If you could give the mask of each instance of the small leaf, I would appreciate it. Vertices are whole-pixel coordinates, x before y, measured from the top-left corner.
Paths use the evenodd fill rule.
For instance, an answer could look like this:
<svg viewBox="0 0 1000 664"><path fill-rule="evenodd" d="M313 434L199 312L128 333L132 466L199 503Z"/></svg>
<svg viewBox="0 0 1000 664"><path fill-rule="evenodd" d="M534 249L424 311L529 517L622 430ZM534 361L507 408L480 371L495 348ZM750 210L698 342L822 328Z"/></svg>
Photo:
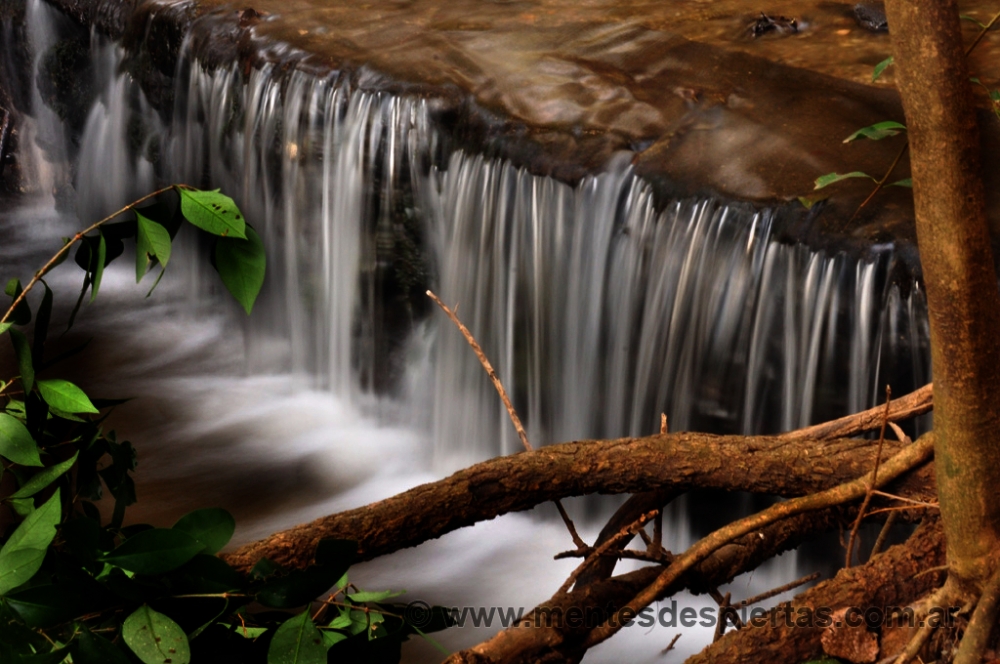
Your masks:
<svg viewBox="0 0 1000 664"><path fill-rule="evenodd" d="M83 628L72 646L74 647L73 660L74 664L129 664L129 659L122 650L106 639Z"/></svg>
<svg viewBox="0 0 1000 664"><path fill-rule="evenodd" d="M12 327L14 323L12 322L6 322L1 324L0 325L0 334L4 333Z"/></svg>
<svg viewBox="0 0 1000 664"><path fill-rule="evenodd" d="M74 465L79 454L78 450L72 457L58 464L44 469L33 476L26 482L13 494L9 498L15 499L20 498L27 498L34 495L51 484L70 469Z"/></svg>
<svg viewBox="0 0 1000 664"><path fill-rule="evenodd" d="M390 598L400 596L407 591L360 591L356 593L348 595L351 601L357 603L376 602L380 602Z"/></svg>
<svg viewBox="0 0 1000 664"><path fill-rule="evenodd" d="M821 176L815 180L815 185L814 190L818 190L835 183L846 179L863 177L875 181L875 178L861 171L856 171L844 174L831 173Z"/></svg>
<svg viewBox="0 0 1000 664"><path fill-rule="evenodd" d="M962 14L958 17L962 20L970 21L974 23L981 28L985 29L987 26L976 18L969 15Z"/></svg>
<svg viewBox="0 0 1000 664"><path fill-rule="evenodd" d="M324 647L328 650L335 644L348 638L348 636L340 632L329 630L320 630L323 640Z"/></svg>
<svg viewBox="0 0 1000 664"><path fill-rule="evenodd" d="M92 285L90 302L94 302L97 296L102 280L107 257L107 245L103 233L99 233L98 238L98 249L96 258L92 263Z"/></svg>
<svg viewBox="0 0 1000 664"><path fill-rule="evenodd" d="M126 643L144 664L188 664L191 659L190 648L187 637L179 625L167 616L151 609L148 605L143 605L129 616L124 622L122 628L122 636Z"/></svg>
<svg viewBox="0 0 1000 664"><path fill-rule="evenodd" d="M265 252L261 239L251 227L246 226L246 239L220 238L215 246L215 265L225 286L249 315L264 281L266 266Z"/></svg>
<svg viewBox="0 0 1000 664"><path fill-rule="evenodd" d="M203 549L203 545L184 532L171 529L153 528L135 534L99 560L138 574L157 575L176 569L190 560Z"/></svg>
<svg viewBox="0 0 1000 664"><path fill-rule="evenodd" d="M136 212L137 222L136 253L136 278L137 284L148 270L150 258L156 258L164 268L169 261L171 253L171 240L169 232L160 224Z"/></svg>
<svg viewBox="0 0 1000 664"><path fill-rule="evenodd" d="M53 303L53 295L51 290L43 280L44 294L37 312L32 347L32 362L35 367L43 368L44 348L48 333Z"/></svg>
<svg viewBox="0 0 1000 664"><path fill-rule="evenodd" d="M11 314L8 320L16 325L27 325L31 320L31 312L26 298L17 305ZM9 280L5 288L5 294L16 300L23 291L20 281L16 278Z"/></svg>
<svg viewBox="0 0 1000 664"><path fill-rule="evenodd" d="M9 332L16 356L22 383L25 393L30 392L34 382L34 371L32 359L32 350L26 336L20 331L12 328Z"/></svg>
<svg viewBox="0 0 1000 664"><path fill-rule="evenodd" d="M230 540L235 530L235 520L229 512L220 508L206 508L194 511L182 517L174 524L173 529L187 533L204 547L204 553L214 554L221 550Z"/></svg>
<svg viewBox="0 0 1000 664"><path fill-rule="evenodd" d="M245 221L234 201L217 190L211 191L202 191L177 188L181 201L181 210L184 217L195 226L217 236L245 239Z"/></svg>
<svg viewBox="0 0 1000 664"><path fill-rule="evenodd" d="M906 131L906 126L898 122L892 121L883 121L867 127L860 129L844 139L843 143L848 143L862 138L866 138L872 140L879 140L889 137L898 135L902 131Z"/></svg>
<svg viewBox="0 0 1000 664"><path fill-rule="evenodd" d="M888 186L896 186L908 188L912 188L912 178L906 178L894 182L889 184Z"/></svg>
<svg viewBox="0 0 1000 664"><path fill-rule="evenodd" d="M184 594L206 594L232 592L241 590L245 584L245 578L217 556L204 553L199 553L178 569L171 575L173 588L176 581L176 587L181 588Z"/></svg>
<svg viewBox="0 0 1000 664"><path fill-rule="evenodd" d="M95 413L99 412L81 389L69 381L58 379L38 380L38 388L44 400L51 406L59 410L72 413Z"/></svg>
<svg viewBox="0 0 1000 664"><path fill-rule="evenodd" d="M285 621L276 631L269 647L267 660L267 664L326 664L328 647L325 643L323 637L313 623L307 610Z"/></svg>
<svg viewBox="0 0 1000 664"><path fill-rule="evenodd" d="M21 522L0 550L0 595L4 595L31 579L41 566L49 545L55 537L57 525L61 517L60 493L58 489L45 503Z"/></svg>
<svg viewBox="0 0 1000 664"><path fill-rule="evenodd" d="M37 445L24 424L16 418L6 413L0 413L0 455L15 463L25 466L34 467L43 467Z"/></svg>
<svg viewBox="0 0 1000 664"><path fill-rule="evenodd" d="M881 75L890 65L894 64L893 56L890 56L877 64L874 68L871 81L875 82Z"/></svg>

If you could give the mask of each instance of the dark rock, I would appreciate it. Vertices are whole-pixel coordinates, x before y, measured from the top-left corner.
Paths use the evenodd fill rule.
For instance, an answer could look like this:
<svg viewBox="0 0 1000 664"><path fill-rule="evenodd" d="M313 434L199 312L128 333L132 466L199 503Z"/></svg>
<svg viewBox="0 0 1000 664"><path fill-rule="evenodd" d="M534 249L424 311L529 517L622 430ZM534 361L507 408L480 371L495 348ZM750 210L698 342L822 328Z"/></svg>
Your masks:
<svg viewBox="0 0 1000 664"><path fill-rule="evenodd" d="M874 32L888 32L888 25L883 2L867 1L858 3L854 6L853 11L856 20L861 27Z"/></svg>
<svg viewBox="0 0 1000 664"><path fill-rule="evenodd" d="M798 32L798 23L796 19L782 16L771 17L762 12L759 17L748 27L748 31L751 36L757 38L769 34L790 34Z"/></svg>

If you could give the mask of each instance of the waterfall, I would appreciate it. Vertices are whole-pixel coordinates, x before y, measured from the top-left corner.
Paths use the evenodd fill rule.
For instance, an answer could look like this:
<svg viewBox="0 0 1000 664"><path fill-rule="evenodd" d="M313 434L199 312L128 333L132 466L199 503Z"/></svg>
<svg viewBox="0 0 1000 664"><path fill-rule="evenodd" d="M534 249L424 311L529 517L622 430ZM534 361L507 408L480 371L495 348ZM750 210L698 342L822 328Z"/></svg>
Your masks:
<svg viewBox="0 0 1000 664"><path fill-rule="evenodd" d="M151 154L160 180L221 187L237 199L264 239L271 267L268 285L248 333L251 339L286 339L289 368L313 376L314 383L345 397L372 390L388 356L410 365L413 404L433 434L435 457L444 465L516 451L520 446L495 393L464 340L438 315L420 325L420 303L412 303L403 329L430 358L423 363L406 360L405 344L386 349L391 323L379 292L404 221L415 223L430 282L446 302L459 305L459 314L490 356L535 442L645 434L658 429L660 412L668 414L671 429L755 433L788 429L875 405L892 370L906 367L894 388L897 395L927 381L925 305L919 286L903 291L892 279L892 247L875 248L862 258L780 243L772 232L782 211L708 199L671 201L659 206L649 185L631 172L630 154L619 155L601 172L572 185L534 174L502 160L450 149L424 98L360 90L339 74L268 64L245 75L237 67L206 69L188 44L179 68L172 119L165 127L127 74L106 75L105 91L87 123L77 180L83 210L95 215L94 196L128 198L103 186L106 173L131 170L125 189L152 188ZM103 72L113 72L121 49L107 43L95 49Z"/></svg>

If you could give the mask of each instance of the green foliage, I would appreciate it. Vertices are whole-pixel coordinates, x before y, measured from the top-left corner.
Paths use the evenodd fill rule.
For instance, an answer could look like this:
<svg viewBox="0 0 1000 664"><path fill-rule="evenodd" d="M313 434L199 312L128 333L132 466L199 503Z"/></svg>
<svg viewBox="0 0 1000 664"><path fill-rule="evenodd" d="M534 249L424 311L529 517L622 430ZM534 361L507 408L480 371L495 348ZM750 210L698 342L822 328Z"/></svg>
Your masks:
<svg viewBox="0 0 1000 664"><path fill-rule="evenodd" d="M890 56L880 62L874 67L871 80L874 83L884 72L890 65L894 64L894 60L892 56Z"/></svg>
<svg viewBox="0 0 1000 664"><path fill-rule="evenodd" d="M831 173L821 176L815 180L814 190L821 189L840 181L853 178L867 178L874 181L875 179L866 173L859 171L854 171L846 174Z"/></svg>
<svg viewBox="0 0 1000 664"><path fill-rule="evenodd" d="M0 475L6 475L0 497L14 517L0 537L0 661L100 664L266 661L270 664L312 664L322 662L399 662L400 642L422 631L403 620L404 607L383 603L399 593L362 591L347 583L347 571L357 555L355 541L321 540L312 566L304 570L285 570L265 558L245 577L215 555L228 543L236 528L232 515L218 508L199 509L181 518L170 528L123 524L126 507L137 501L131 473L136 469L135 449L102 426L108 410L120 401L91 398L78 385L46 373L59 358L45 362L44 350L54 296L41 279L77 245L74 261L86 272L73 317L88 291L96 298L106 265L124 253L124 240L135 239L137 281L156 263L165 268L171 257L171 242L185 220L217 236L212 256L223 283L248 314L265 279L264 245L231 200L221 194L176 187L137 210L134 203L123 221L102 220L68 242L26 287L44 286L31 339L19 328L31 322L32 313L20 281L12 279L4 292L13 299L0 325L0 335L7 331L19 375L0 382ZM93 503L107 494L114 503L108 519ZM448 626L447 612L438 610L433 630ZM313 602L332 588L336 590L315 608Z"/></svg>
<svg viewBox="0 0 1000 664"><path fill-rule="evenodd" d="M843 142L846 143L852 142L861 138L866 138L870 140L881 140L884 138L895 136L901 132L906 130L906 126L898 122L892 121L883 121L860 129L848 136Z"/></svg>

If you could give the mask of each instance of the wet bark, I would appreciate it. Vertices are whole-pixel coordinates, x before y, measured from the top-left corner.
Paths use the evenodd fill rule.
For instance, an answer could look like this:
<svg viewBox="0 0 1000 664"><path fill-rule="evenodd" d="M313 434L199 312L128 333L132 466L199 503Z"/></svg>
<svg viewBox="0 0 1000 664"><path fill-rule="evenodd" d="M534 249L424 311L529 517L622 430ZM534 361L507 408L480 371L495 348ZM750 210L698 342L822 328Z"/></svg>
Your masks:
<svg viewBox="0 0 1000 664"><path fill-rule="evenodd" d="M1000 467L1000 370L1000 295L987 225L979 150L979 131L970 93L969 76L961 36L956 0L886 0L886 9L890 25L897 80L906 116L910 146L918 242L928 301L934 382L937 482L952 577L975 591L996 567L1000 549L1000 502L994 482L995 469Z"/></svg>
<svg viewBox="0 0 1000 664"><path fill-rule="evenodd" d="M524 510L557 498L598 493L636 493L655 489L679 491L700 487L788 496L798 496L826 489L864 475L872 469L877 446L874 441L853 439L806 442L766 436L752 437L681 433L630 439L565 443L480 463L437 482L425 484L378 503L326 517L245 546L225 556L229 563L246 572L263 556L288 567L304 567L311 563L318 540L329 537L357 539L360 559L366 560L433 539L453 530L507 513ZM928 468L910 475L894 490L923 499L933 496ZM901 443L887 442L883 459L903 448Z"/></svg>
<svg viewBox="0 0 1000 664"><path fill-rule="evenodd" d="M764 625L730 632L697 655L687 660L687 664L739 664L750 661L767 662L800 662L825 655L821 639L825 628L812 618L821 607L837 610L852 607L858 609L875 609L884 612L887 607L905 607L940 586L943 574L924 573L944 563L944 543L940 522L934 519L926 522L905 543L891 548L863 566L841 570L834 579L822 583L796 597L790 606L779 606L769 612ZM888 651L883 651L878 657L891 656L905 640L881 623L875 631Z"/></svg>

